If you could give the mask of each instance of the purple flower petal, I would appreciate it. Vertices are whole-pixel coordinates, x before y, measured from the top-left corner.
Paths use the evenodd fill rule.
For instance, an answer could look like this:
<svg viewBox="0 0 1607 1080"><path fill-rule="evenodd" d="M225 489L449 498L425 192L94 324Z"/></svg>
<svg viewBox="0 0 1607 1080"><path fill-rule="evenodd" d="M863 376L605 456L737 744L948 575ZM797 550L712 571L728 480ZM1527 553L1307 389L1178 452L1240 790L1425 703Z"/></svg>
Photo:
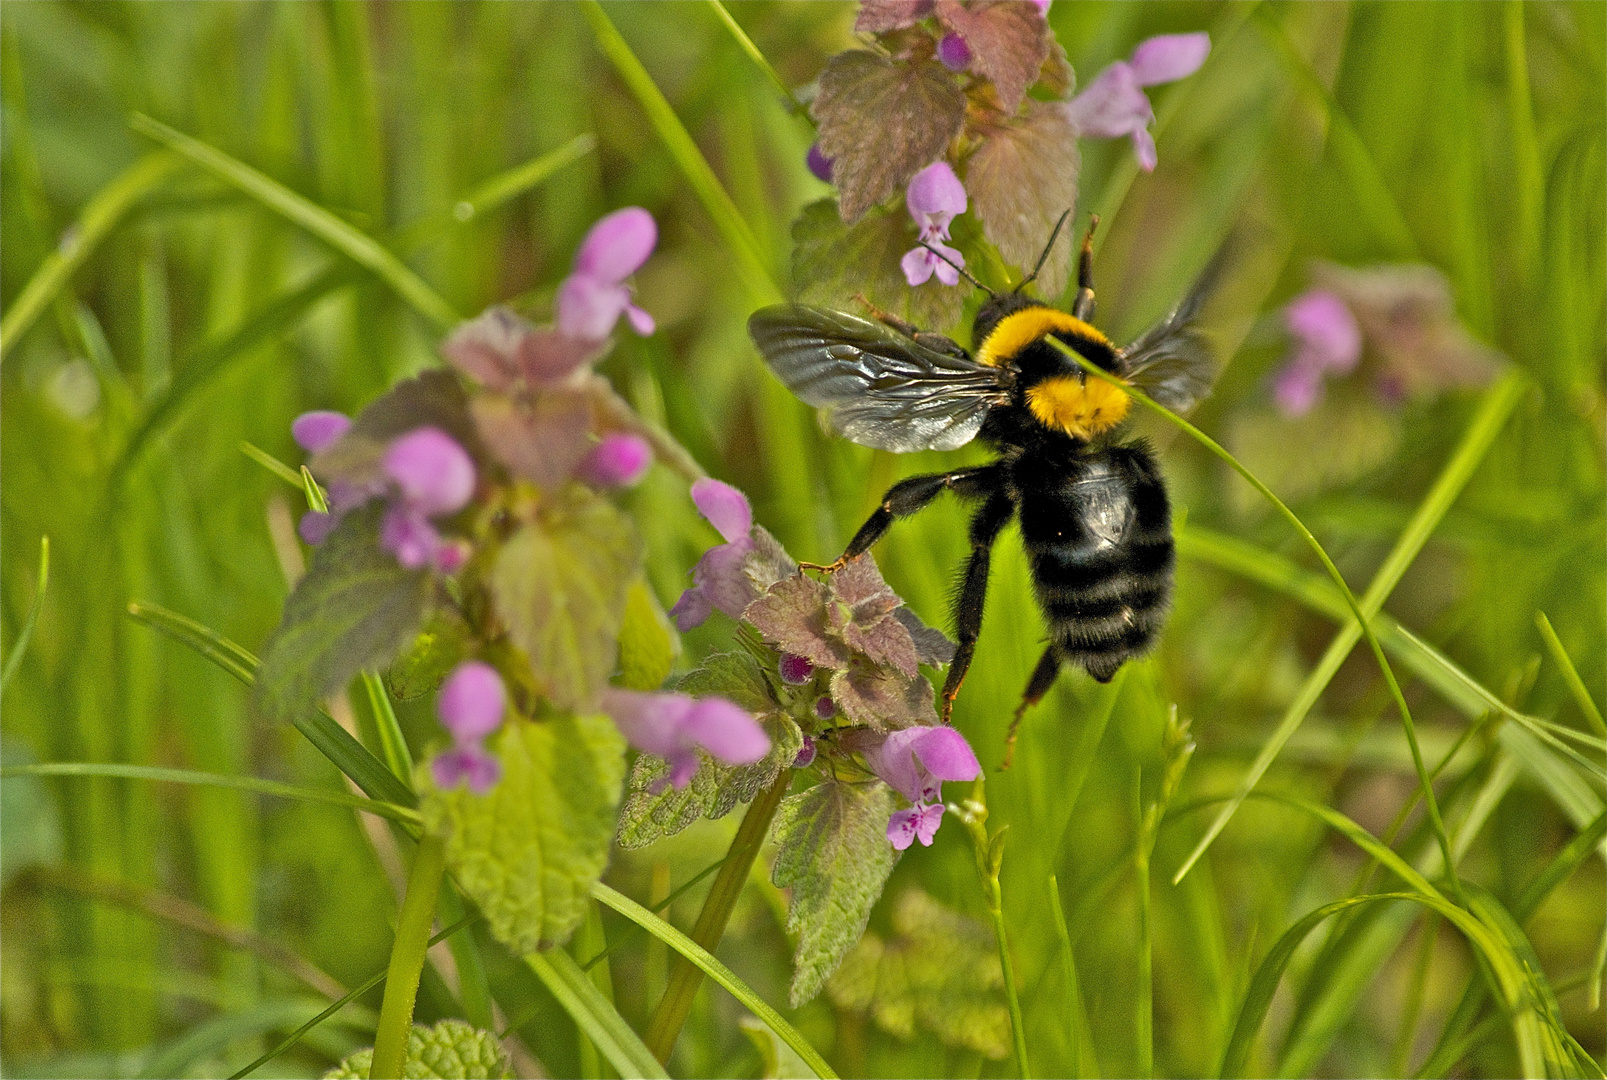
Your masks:
<svg viewBox="0 0 1607 1080"><path fill-rule="evenodd" d="M695 774L701 763L696 753L689 748L670 753L666 759L670 767L667 777L669 784L677 790L685 788Z"/></svg>
<svg viewBox="0 0 1607 1080"><path fill-rule="evenodd" d="M906 253L901 260L900 264L909 286L916 287L929 280L939 262L930 252L923 248L917 247Z"/></svg>
<svg viewBox="0 0 1607 1080"><path fill-rule="evenodd" d="M938 803L917 808L917 817L915 825L917 837L922 845L930 847L943 820L944 812L944 807Z"/></svg>
<svg viewBox="0 0 1607 1080"><path fill-rule="evenodd" d="M1356 367L1362 351L1362 339L1360 327L1353 313L1339 296L1326 290L1312 289L1295 298L1283 310L1285 325L1297 343L1300 354L1321 369L1338 373L1347 373Z"/></svg>
<svg viewBox="0 0 1607 1080"><path fill-rule="evenodd" d="M694 586L684 592L668 613L680 632L686 632L704 623L713 611L713 603L701 587Z"/></svg>
<svg viewBox="0 0 1607 1080"><path fill-rule="evenodd" d="M506 705L506 695L503 681L495 669L482 661L469 660L458 664L444 682L437 697L436 710L442 723L457 741L464 742L480 739L492 733L501 725Z"/></svg>
<svg viewBox="0 0 1607 1080"><path fill-rule="evenodd" d="M807 658L789 653L784 653L781 657L779 663L779 674L784 683L791 685L802 685L812 681L814 666Z"/></svg>
<svg viewBox="0 0 1607 1080"><path fill-rule="evenodd" d="M464 782L474 794L484 794L497 783L501 776L501 764L497 758L478 743L454 747L439 754L431 763L432 777L437 787L447 791Z"/></svg>
<svg viewBox="0 0 1607 1080"><path fill-rule="evenodd" d="M574 267L576 274L593 278L603 282L618 283L637 271L647 260L656 245L658 227L650 213L639 207L627 207L607 215L597 221L588 233L577 254Z"/></svg>
<svg viewBox="0 0 1607 1080"><path fill-rule="evenodd" d="M303 541L311 546L317 546L325 540L339 522L339 517L332 513L322 513L310 510L303 514L298 523L298 533Z"/></svg>
<svg viewBox="0 0 1607 1080"><path fill-rule="evenodd" d="M813 763L817 755L817 748L814 738L806 734L802 738L802 745L792 764L792 768L796 769L805 768Z"/></svg>
<svg viewBox="0 0 1607 1080"><path fill-rule="evenodd" d="M758 599L759 593L744 571L744 561L753 548L753 541L748 537L742 537L732 543L716 546L706 551L693 571L694 583L713 606L734 619L740 619L749 604Z"/></svg>
<svg viewBox="0 0 1607 1080"><path fill-rule="evenodd" d="M683 733L717 759L729 765L746 765L759 761L770 751L771 741L762 728L746 710L723 698L709 697L698 700L681 725Z"/></svg>
<svg viewBox="0 0 1607 1080"><path fill-rule="evenodd" d="M381 523L380 538L381 546L395 556L399 564L408 569L420 569L433 564L442 541L439 533L425 516L404 504L398 503L388 507Z"/></svg>
<svg viewBox="0 0 1607 1080"><path fill-rule="evenodd" d="M432 559L432 566L439 572L450 575L461 569L470 554L470 546L465 540L451 540L442 542L437 546Z"/></svg>
<svg viewBox="0 0 1607 1080"><path fill-rule="evenodd" d="M1148 86L1180 80L1192 74L1202 66L1210 51L1210 38L1207 32L1154 36L1140 43L1132 54L1130 63L1139 86Z"/></svg>
<svg viewBox="0 0 1607 1080"><path fill-rule="evenodd" d="M641 692L610 688L603 693L602 705L630 744L641 750L667 758L689 747L681 728L695 704L692 698L683 694Z"/></svg>
<svg viewBox="0 0 1607 1080"><path fill-rule="evenodd" d="M646 440L637 435L626 433L615 433L604 437L580 466L579 472L582 479L596 488L616 488L633 486L640 481L653 459L651 448Z"/></svg>
<svg viewBox="0 0 1607 1080"><path fill-rule="evenodd" d="M1086 87L1064 106L1068 118L1081 137L1114 138L1129 135L1146 127L1153 117L1153 111L1147 98L1140 88L1131 66L1122 61L1117 61L1106 68Z"/></svg>
<svg viewBox="0 0 1607 1080"><path fill-rule="evenodd" d="M939 227L943 228L952 217L964 212L967 206L967 198L965 190L952 168L946 161L939 160L918 172L910 181L906 191L906 206L919 225L927 225L925 218L947 215Z"/></svg>
<svg viewBox="0 0 1607 1080"><path fill-rule="evenodd" d="M656 323L652 315L633 303L626 307L625 314L633 329L640 336L649 336L656 330Z"/></svg>
<svg viewBox="0 0 1607 1080"><path fill-rule="evenodd" d="M947 33L937 44L937 56L941 63L950 70L956 72L964 71L971 63L972 53L964 38L955 33Z"/></svg>
<svg viewBox="0 0 1607 1080"><path fill-rule="evenodd" d="M973 781L980 773L980 764L965 738L955 728L944 726L909 729L916 734L909 741L911 750L924 768L936 779L946 781Z"/></svg>
<svg viewBox="0 0 1607 1080"><path fill-rule="evenodd" d="M340 412L324 410L302 413L292 422L291 431L294 441L309 453L318 453L340 439L351 428L352 420Z"/></svg>
<svg viewBox="0 0 1607 1080"><path fill-rule="evenodd" d="M631 306L631 292L623 285L578 273L566 279L561 286L556 299L556 320L561 333L572 338L591 341L600 341L611 333L620 316Z"/></svg>
<svg viewBox="0 0 1607 1080"><path fill-rule="evenodd" d="M1297 356L1273 376L1273 395L1279 411L1287 417L1293 418L1305 415L1315 406L1322 396L1323 371L1320 367Z"/></svg>
<svg viewBox="0 0 1607 1080"><path fill-rule="evenodd" d="M1040 13L1047 17L1052 1L1053 0L1032 0L1040 10Z"/></svg>
<svg viewBox="0 0 1607 1080"><path fill-rule="evenodd" d="M475 482L475 470L467 452L445 432L433 427L422 427L397 438L388 447L383 460L384 470L397 485L410 505L428 516L454 513L467 504L473 493Z"/></svg>
<svg viewBox="0 0 1607 1080"><path fill-rule="evenodd" d="M709 477L694 482L691 488L691 496L698 509L728 543L748 537L752 530L752 514L750 502L741 491L732 486Z"/></svg>
<svg viewBox="0 0 1607 1080"><path fill-rule="evenodd" d="M878 745L871 745L863 751L867 763L876 774L913 803L925 802L937 797L942 780L972 780L980 773L980 765L964 737L955 729L945 726L923 726L892 732Z"/></svg>
<svg viewBox="0 0 1607 1080"><path fill-rule="evenodd" d="M890 817L886 832L888 840L896 850L901 851L908 849L915 842L917 825L918 811L912 808L895 811Z"/></svg>
<svg viewBox="0 0 1607 1080"><path fill-rule="evenodd" d="M824 182L828 183L832 182L833 161L822 153L817 142L811 146L806 156L806 166L813 175Z"/></svg>

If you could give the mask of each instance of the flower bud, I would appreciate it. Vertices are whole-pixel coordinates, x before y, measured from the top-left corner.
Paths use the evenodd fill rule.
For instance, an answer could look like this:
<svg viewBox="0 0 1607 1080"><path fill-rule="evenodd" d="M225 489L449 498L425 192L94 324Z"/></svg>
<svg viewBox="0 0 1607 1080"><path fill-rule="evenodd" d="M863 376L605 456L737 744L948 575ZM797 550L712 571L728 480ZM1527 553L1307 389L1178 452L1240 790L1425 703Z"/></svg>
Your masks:
<svg viewBox="0 0 1607 1080"><path fill-rule="evenodd" d="M785 652L781 657L779 664L779 672L783 682L789 685L802 685L811 681L813 677L814 665L805 657Z"/></svg>
<svg viewBox="0 0 1607 1080"><path fill-rule="evenodd" d="M342 413L325 410L318 410L301 414L292 422L291 429L292 436L296 443L309 453L317 453L340 439L351 427L352 421Z"/></svg>
<svg viewBox="0 0 1607 1080"><path fill-rule="evenodd" d="M640 481L653 459L651 448L645 439L635 434L615 433L603 438L580 466L579 475L590 485L597 488L617 488L633 486Z"/></svg>
<svg viewBox="0 0 1607 1080"><path fill-rule="evenodd" d="M457 665L442 686L437 699L437 713L442 723L458 742L470 742L481 739L495 731L501 725L506 702L505 687L499 674L487 663L470 659Z"/></svg>
<svg viewBox="0 0 1607 1080"><path fill-rule="evenodd" d="M395 483L411 506L430 516L454 513L467 504L473 493L475 482L474 466L466 451L446 433L434 427L422 427L397 438L388 447L383 460L384 471Z"/></svg>

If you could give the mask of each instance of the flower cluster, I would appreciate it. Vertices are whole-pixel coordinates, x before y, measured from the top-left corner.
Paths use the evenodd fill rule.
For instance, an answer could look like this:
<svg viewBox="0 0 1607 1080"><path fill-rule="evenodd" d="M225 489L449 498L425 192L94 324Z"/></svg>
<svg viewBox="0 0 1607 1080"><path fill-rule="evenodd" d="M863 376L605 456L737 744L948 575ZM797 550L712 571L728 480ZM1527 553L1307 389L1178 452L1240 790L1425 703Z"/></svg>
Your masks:
<svg viewBox="0 0 1607 1080"><path fill-rule="evenodd" d="M959 280L958 268L966 265L963 254L945 243L949 238L949 225L955 216L965 211L967 204L965 189L947 161L937 161L912 177L906 192L906 207L917 225L919 245L905 254L901 262L901 267L911 288L923 284L935 274L944 285L956 285Z"/></svg>
<svg viewBox="0 0 1607 1080"><path fill-rule="evenodd" d="M886 734L860 735L859 744L863 758L874 773L911 803L910 807L894 812L889 822L886 835L896 850L906 850L917 838L923 846L930 846L945 814L941 793L942 781L971 781L980 774L980 766L970 746L955 728L940 726L908 728Z"/></svg>
<svg viewBox="0 0 1607 1080"><path fill-rule="evenodd" d="M438 754L431 763L432 776L438 788L449 789L464 783L476 794L485 794L501 777L501 763L484 746L484 740L501 726L506 706L506 696L503 681L494 668L484 662L471 660L457 665L440 688L436 705L438 718L454 739L452 747Z"/></svg>
<svg viewBox="0 0 1607 1080"><path fill-rule="evenodd" d="M1288 359L1272 378L1272 394L1277 408L1286 418L1304 416L1322 401L1324 381L1365 370L1378 396L1389 403L1415 397L1430 397L1445 390L1488 383L1501 364L1501 355L1474 338L1457 317L1449 284L1439 270L1423 265L1378 266L1357 271L1324 262L1313 267L1315 286L1291 300L1281 311L1292 348Z"/></svg>
<svg viewBox="0 0 1607 1080"><path fill-rule="evenodd" d="M435 520L453 515L466 507L475 490L476 471L469 453L449 435L434 426L422 426L392 439L366 467L336 470L329 480L326 512L308 510L297 527L303 540L314 546L323 542L347 513L382 495L388 499L380 533L380 544L408 569L432 568L445 574L458 571L466 555L466 545L442 537ZM352 429L352 422L340 412L316 411L300 415L292 424L292 437L318 461L318 455L335 452Z"/></svg>

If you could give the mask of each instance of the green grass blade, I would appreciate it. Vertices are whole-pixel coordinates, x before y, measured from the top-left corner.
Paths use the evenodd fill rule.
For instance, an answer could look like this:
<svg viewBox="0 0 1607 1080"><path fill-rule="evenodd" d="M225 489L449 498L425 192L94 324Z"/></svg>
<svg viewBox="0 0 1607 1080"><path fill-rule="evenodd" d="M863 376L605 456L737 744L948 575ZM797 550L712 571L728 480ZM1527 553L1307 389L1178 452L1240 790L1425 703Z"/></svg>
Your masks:
<svg viewBox="0 0 1607 1080"><path fill-rule="evenodd" d="M288 484L299 488L303 487L303 478L297 470L291 468L267 452L246 441L242 441L238 447L242 453Z"/></svg>
<svg viewBox="0 0 1607 1080"><path fill-rule="evenodd" d="M816 1049L783 1017L719 960L651 911L599 881L591 887L593 897L639 925L696 965L707 975L729 992L783 1041L797 1053L821 1080L834 1080L836 1075Z"/></svg>
<svg viewBox="0 0 1607 1080"><path fill-rule="evenodd" d="M412 777L413 764L411 755L384 683L379 674L366 670L360 677L365 690L367 699L378 733L384 760L394 774L406 784Z"/></svg>
<svg viewBox="0 0 1607 1080"><path fill-rule="evenodd" d="M108 777L227 788L264 794L286 799L322 803L349 808L397 821L420 824L419 813L411 808L341 792L327 791L253 777L243 777L171 768L113 763L75 762L49 762L0 768L0 778L25 775Z"/></svg>
<svg viewBox="0 0 1607 1080"><path fill-rule="evenodd" d="M320 1003L302 998L289 999L279 998L265 1001L237 1012L228 1013L203 1022L165 1046L158 1048L145 1063L137 1075L142 1078L157 1078L189 1075L190 1067L224 1051L232 1043L289 1027L300 1022L310 1013L317 1013Z"/></svg>
<svg viewBox="0 0 1607 1080"><path fill-rule="evenodd" d="M592 133L581 133L556 149L495 176L469 191L452 208L452 219L463 224L493 210L540 184L568 165L596 150L597 140Z"/></svg>
<svg viewBox="0 0 1607 1080"><path fill-rule="evenodd" d="M371 798L409 808L417 806L417 796L326 712L320 710L294 719L293 723L323 755ZM253 685L259 661L254 655L222 635L187 617L153 604L130 603L128 610L132 617L190 647L246 685Z"/></svg>
<svg viewBox="0 0 1607 1080"><path fill-rule="evenodd" d="M738 24L722 0L707 0L717 17L744 51L767 77L781 96L790 111L803 117L813 123L813 119L797 100L789 88L743 28Z"/></svg>
<svg viewBox="0 0 1607 1080"><path fill-rule="evenodd" d="M0 674L0 695L4 692L22 661L38 620L49 580L49 536L42 536L40 542L40 555L36 589L22 627L19 631L16 640Z"/></svg>
<svg viewBox="0 0 1607 1080"><path fill-rule="evenodd" d="M57 249L48 255L0 320L0 359L4 358L48 304L52 302L74 273L138 202L165 182L183 163L183 159L166 151L157 151L142 157L98 192L85 206L76 223L63 236Z"/></svg>
<svg viewBox="0 0 1607 1080"><path fill-rule="evenodd" d="M582 9L603 52L642 107L651 124L739 262L743 278L758 304L777 303L783 298L754 234L659 88L596 0L586 0Z"/></svg>
<svg viewBox="0 0 1607 1080"><path fill-rule="evenodd" d="M439 328L446 329L460 320L461 315L393 253L372 238L315 203L233 157L137 112L130 121L134 129L164 144L246 193L268 208L322 240L381 279L409 305Z"/></svg>
<svg viewBox="0 0 1607 1080"><path fill-rule="evenodd" d="M397 920L372 1058L371 1077L402 1078L404 1069L420 977L425 964L431 926L435 921L438 899L446 866L445 842L439 835L427 834L421 839L414 852L407 885Z"/></svg>
<svg viewBox="0 0 1607 1080"><path fill-rule="evenodd" d="M1519 0L1507 0L1503 6L1503 36L1507 75L1506 85L1511 158L1516 179L1514 205L1517 220L1510 234L1516 263L1521 273L1521 288L1526 294L1535 288L1540 276L1539 260L1544 190L1543 172L1531 96L1526 45L1524 4Z"/></svg>
<svg viewBox="0 0 1607 1080"><path fill-rule="evenodd" d="M1068 1043L1067 1076L1080 1077L1085 1075L1082 1065L1084 1038L1088 1025L1078 977L1075 956L1056 877L1053 873L1048 877L1054 927L1065 980L1065 997L1061 1012L1065 1020Z"/></svg>
<svg viewBox="0 0 1607 1080"><path fill-rule="evenodd" d="M1598 735L1607 739L1607 725L1546 615L1542 611L1535 614L1535 622L1547 647L1562 673L1582 713Z"/></svg>
<svg viewBox="0 0 1607 1080"><path fill-rule="evenodd" d="M640 1039L568 953L556 948L549 951L529 954L523 958L578 1026L622 1077L667 1078L668 1074Z"/></svg>

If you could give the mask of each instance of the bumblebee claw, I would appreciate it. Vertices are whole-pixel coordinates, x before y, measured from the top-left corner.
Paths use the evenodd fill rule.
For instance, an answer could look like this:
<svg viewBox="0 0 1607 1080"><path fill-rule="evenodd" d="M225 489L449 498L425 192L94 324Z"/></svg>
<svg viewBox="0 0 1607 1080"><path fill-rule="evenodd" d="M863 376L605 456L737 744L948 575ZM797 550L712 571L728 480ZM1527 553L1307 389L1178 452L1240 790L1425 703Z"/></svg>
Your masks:
<svg viewBox="0 0 1607 1080"><path fill-rule="evenodd" d="M818 564L810 562L802 562L798 564L800 571L809 570L821 572L829 575L841 570L846 564L847 560L842 556L830 564Z"/></svg>

